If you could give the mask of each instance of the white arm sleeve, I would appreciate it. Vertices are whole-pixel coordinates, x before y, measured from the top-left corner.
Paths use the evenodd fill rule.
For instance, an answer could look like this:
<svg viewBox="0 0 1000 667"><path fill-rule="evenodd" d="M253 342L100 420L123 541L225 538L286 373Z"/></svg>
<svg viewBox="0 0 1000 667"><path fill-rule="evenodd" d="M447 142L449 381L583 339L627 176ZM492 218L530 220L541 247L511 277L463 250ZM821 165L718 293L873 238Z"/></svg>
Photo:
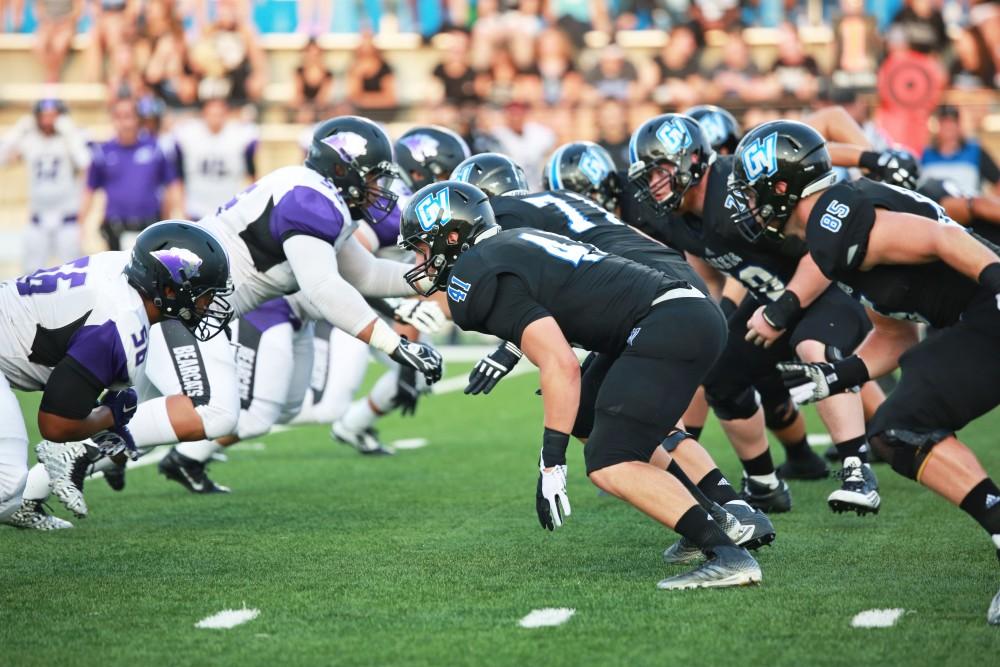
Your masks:
<svg viewBox="0 0 1000 667"><path fill-rule="evenodd" d="M300 234L291 237L284 241L282 247L297 281L308 311L318 316L353 336L357 335L376 318L376 314L361 295L338 271L338 256L333 246L314 237Z"/></svg>
<svg viewBox="0 0 1000 667"><path fill-rule="evenodd" d="M353 236L344 243L337 254L341 274L349 282L364 296L375 297L414 296L414 291L406 281L404 275L413 267L407 264L376 257L365 249Z"/></svg>

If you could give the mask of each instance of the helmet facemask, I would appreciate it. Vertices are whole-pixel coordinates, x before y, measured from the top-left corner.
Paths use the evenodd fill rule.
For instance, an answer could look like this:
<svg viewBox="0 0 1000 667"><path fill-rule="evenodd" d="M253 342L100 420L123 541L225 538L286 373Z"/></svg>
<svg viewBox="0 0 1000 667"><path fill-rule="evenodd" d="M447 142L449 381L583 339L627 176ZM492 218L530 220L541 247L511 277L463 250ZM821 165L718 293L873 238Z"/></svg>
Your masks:
<svg viewBox="0 0 1000 667"><path fill-rule="evenodd" d="M348 167L338 165L334 170L334 174L331 179L341 192L352 216L356 219L362 219L373 225L383 222L395 209L398 196L391 188L398 175L395 166L390 162L380 162L374 167L368 169L355 164Z"/></svg>
<svg viewBox="0 0 1000 667"><path fill-rule="evenodd" d="M637 187L636 199L642 203L647 203L657 214L664 215L678 208L689 189L700 180L701 169L696 179L689 170L685 170L675 163L668 160L660 160L655 162L638 161L629 166L628 177ZM654 176L659 176L657 184L653 184Z"/></svg>
<svg viewBox="0 0 1000 667"><path fill-rule="evenodd" d="M230 296L234 291L231 279L223 289L208 287L198 291L188 280L178 285L164 285L160 291L160 295L152 297L153 304L159 309L163 317L178 320L202 342L209 340L225 329L234 316L233 308L226 297Z"/></svg>

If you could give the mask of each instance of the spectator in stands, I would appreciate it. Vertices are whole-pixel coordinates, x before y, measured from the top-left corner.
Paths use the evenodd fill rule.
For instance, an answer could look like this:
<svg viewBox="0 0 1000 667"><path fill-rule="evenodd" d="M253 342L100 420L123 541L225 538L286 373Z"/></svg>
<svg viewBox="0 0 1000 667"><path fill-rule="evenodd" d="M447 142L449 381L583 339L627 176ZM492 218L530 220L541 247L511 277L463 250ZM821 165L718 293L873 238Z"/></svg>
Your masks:
<svg viewBox="0 0 1000 667"><path fill-rule="evenodd" d="M25 7L24 0L0 0L0 31L5 31L8 25L11 32L18 33L22 32L25 15Z"/></svg>
<svg viewBox="0 0 1000 667"><path fill-rule="evenodd" d="M727 31L737 26L740 19L740 0L692 0L691 15L701 26L705 30L722 30Z"/></svg>
<svg viewBox="0 0 1000 667"><path fill-rule="evenodd" d="M142 95L145 90L145 84L142 73L136 60L133 45L129 42L123 42L112 47L109 71L107 78L107 85L110 101L122 97L136 97Z"/></svg>
<svg viewBox="0 0 1000 667"><path fill-rule="evenodd" d="M36 31L35 50L42 65L44 83L54 83L59 80L62 67L76 31L76 26L83 9L83 0L41 0L35 4L38 26Z"/></svg>
<svg viewBox="0 0 1000 667"><path fill-rule="evenodd" d="M728 31L723 53L723 60L705 76L714 90L713 98L719 99L723 105L728 101L753 101L763 99L769 95L766 86L762 86L761 73L756 64L750 57L750 50L743 37L741 28Z"/></svg>
<svg viewBox="0 0 1000 667"><path fill-rule="evenodd" d="M479 102L475 84L476 75L469 62L469 35L463 31L455 29L448 32L445 36L446 52L442 60L434 69L432 73L434 78L439 82L440 86L438 93L432 101L439 102L443 101L451 105L462 106Z"/></svg>
<svg viewBox="0 0 1000 667"><path fill-rule="evenodd" d="M626 57L624 51L616 44L612 43L602 49L598 63L586 74L586 81L588 85L588 95L593 103L605 97L626 101L635 100L642 96L637 69Z"/></svg>
<svg viewBox="0 0 1000 667"><path fill-rule="evenodd" d="M994 87L994 82L997 75L989 49L980 31L976 26L961 31L955 43L955 53L956 57L949 70L949 78L952 88L971 89L989 89Z"/></svg>
<svg viewBox="0 0 1000 667"><path fill-rule="evenodd" d="M502 122L494 128L492 133L500 144L501 151L524 168L528 182L533 190L541 189L541 175L544 163L555 146L556 135L546 126L528 119L529 109L525 102L515 101L505 106Z"/></svg>
<svg viewBox="0 0 1000 667"><path fill-rule="evenodd" d="M186 45L183 24L175 9L175 4L169 0L149 0L145 7L139 39L136 46L137 59L145 65L143 71L144 82L149 89L167 104L173 107L186 106L196 102L197 91L194 79L186 72Z"/></svg>
<svg viewBox="0 0 1000 667"><path fill-rule="evenodd" d="M566 33L576 48L584 47L584 36L590 30L596 30L610 34L610 25L607 7L608 3L604 0L549 0L546 5L545 15L550 25L554 24Z"/></svg>
<svg viewBox="0 0 1000 667"><path fill-rule="evenodd" d="M627 169L629 165L628 147L630 136L628 121L628 108L620 101L612 99L606 99L600 103L597 109L596 121L597 127L597 137L596 142L608 150L618 169Z"/></svg>
<svg viewBox="0 0 1000 667"><path fill-rule="evenodd" d="M372 33L367 31L361 34L361 40L354 55L353 61L348 69L346 85L348 101L363 112L381 114L382 119L387 119L386 115L394 110L397 105L397 98L394 72L374 42Z"/></svg>
<svg viewBox="0 0 1000 667"><path fill-rule="evenodd" d="M504 23L507 39L507 47L511 52L518 66L524 68L532 64L532 60L536 54L536 41L546 27L541 15L542 0L518 0L514 2L508 0L507 5L514 5L503 14Z"/></svg>
<svg viewBox="0 0 1000 667"><path fill-rule="evenodd" d="M98 0L94 3L93 12L94 23L91 30L88 53L90 76L93 81L100 82L104 80L104 62L105 56L116 59L116 51L120 51L120 47L130 41L134 33L139 4L138 0Z"/></svg>
<svg viewBox="0 0 1000 667"><path fill-rule="evenodd" d="M950 44L946 26L941 11L935 4L934 0L906 0L904 5L893 19L892 23L902 28L907 42L913 50L927 54L934 53L941 54Z"/></svg>
<svg viewBox="0 0 1000 667"><path fill-rule="evenodd" d="M218 98L203 102L200 117L181 122L173 130L180 176L184 183L184 210L188 219L197 220L214 212L236 193L244 189L256 176L256 152L259 136L256 126L230 119L230 111L225 99Z"/></svg>
<svg viewBox="0 0 1000 667"><path fill-rule="evenodd" d="M693 23L676 25L671 31L668 40L654 58L648 70L650 79L648 87L652 89L653 100L662 106L669 106L684 108L701 102L704 94L705 82L702 70L700 53L704 47L704 36L698 25Z"/></svg>
<svg viewBox="0 0 1000 667"><path fill-rule="evenodd" d="M77 220L82 187L81 176L89 165L90 155L83 133L74 125L61 101L53 99L43 99L36 103L33 114L21 118L0 144L0 165L5 165L17 160L23 161L27 167L28 181L28 212L31 220L23 235L23 270L27 273L50 265L52 257L58 265L80 256L80 235Z"/></svg>
<svg viewBox="0 0 1000 667"><path fill-rule="evenodd" d="M216 19L192 47L190 53L190 67L199 80L198 99L225 96L235 105L260 102L266 81L266 62L263 50L247 16L242 16L236 0L219 0L216 9Z"/></svg>
<svg viewBox="0 0 1000 667"><path fill-rule="evenodd" d="M504 47L495 52L488 68L476 75L476 88L479 98L497 107L502 107L515 100L531 104L541 99L541 84L536 68L522 72L517 66L509 50Z"/></svg>
<svg viewBox="0 0 1000 667"><path fill-rule="evenodd" d="M293 78L293 89L291 107L296 123L315 123L321 119L329 105L333 81L333 74L326 64L323 51L315 38L310 38L305 47L301 64L296 68Z"/></svg>
<svg viewBox="0 0 1000 667"><path fill-rule="evenodd" d="M500 12L500 0L478 0L476 7L477 17L471 29L471 65L478 70L488 69L496 51L505 48L508 36L503 14Z"/></svg>
<svg viewBox="0 0 1000 667"><path fill-rule="evenodd" d="M863 0L840 0L840 14L835 23L834 30L837 52L835 61L837 70L848 73L874 73L881 42L874 17L866 14Z"/></svg>
<svg viewBox="0 0 1000 667"><path fill-rule="evenodd" d="M984 193L983 186L988 184L995 188L1000 180L1000 170L990 154L975 140L964 137L961 126L960 111L955 106L943 105L938 110L936 114L938 129L932 144L925 149L922 159L922 179L933 178L954 182L962 191L978 194Z"/></svg>
<svg viewBox="0 0 1000 667"><path fill-rule="evenodd" d="M141 230L160 219L181 216L180 204L181 192L174 162L166 157L154 139L141 131L135 101L131 99L119 99L113 103L111 113L115 136L109 141L95 146L80 209L80 221L86 221L92 213L95 192L102 191L106 199L105 213L100 229L111 250L129 249Z"/></svg>
<svg viewBox="0 0 1000 667"><path fill-rule="evenodd" d="M571 45L565 34L555 28L547 28L539 35L536 45L535 70L540 80L542 101L548 106L575 106L580 100L583 90L584 81L574 62Z"/></svg>
<svg viewBox="0 0 1000 667"><path fill-rule="evenodd" d="M814 58L806 52L794 24L786 22L779 28L778 45L778 57L772 67L771 76L773 91L780 95L806 101L814 99L818 91L819 66Z"/></svg>

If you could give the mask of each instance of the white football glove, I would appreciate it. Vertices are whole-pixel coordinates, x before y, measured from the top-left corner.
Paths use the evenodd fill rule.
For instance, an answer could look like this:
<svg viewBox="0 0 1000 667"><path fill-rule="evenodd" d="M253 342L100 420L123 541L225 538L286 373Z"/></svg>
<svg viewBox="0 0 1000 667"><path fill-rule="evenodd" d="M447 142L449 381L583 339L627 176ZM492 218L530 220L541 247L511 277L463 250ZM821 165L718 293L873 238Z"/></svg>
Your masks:
<svg viewBox="0 0 1000 667"><path fill-rule="evenodd" d="M420 332L426 334L434 334L444 325L447 319L440 307L435 301L411 298L401 300L396 307L393 314L397 321L414 326Z"/></svg>
<svg viewBox="0 0 1000 667"><path fill-rule="evenodd" d="M566 489L567 465L557 465L547 469L540 463L540 472L536 492L536 509L541 526L551 531L562 526L563 519L571 515L571 509Z"/></svg>

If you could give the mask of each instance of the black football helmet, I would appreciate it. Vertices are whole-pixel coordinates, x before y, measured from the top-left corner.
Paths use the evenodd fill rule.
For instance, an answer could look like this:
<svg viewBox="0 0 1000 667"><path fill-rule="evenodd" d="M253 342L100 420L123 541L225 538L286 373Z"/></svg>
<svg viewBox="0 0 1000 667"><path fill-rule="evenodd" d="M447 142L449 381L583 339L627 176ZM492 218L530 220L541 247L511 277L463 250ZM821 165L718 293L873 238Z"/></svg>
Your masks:
<svg viewBox="0 0 1000 667"><path fill-rule="evenodd" d="M321 123L315 130L305 164L331 181L340 191L353 217L375 224L385 219L394 209L398 197L390 188L397 174L393 159L392 145L386 133L372 121L358 116L339 116Z"/></svg>
<svg viewBox="0 0 1000 667"><path fill-rule="evenodd" d="M448 179L455 168L471 155L468 145L460 135L444 127L429 125L415 127L401 136L395 143L396 162L400 169L400 175L411 191L415 191L431 183Z"/></svg>
<svg viewBox="0 0 1000 667"><path fill-rule="evenodd" d="M468 250L476 238L488 230L498 228L487 194L475 186L454 179L427 185L414 194L401 217L399 247L422 254L425 260L406 274L406 280L417 292L425 296L446 288L451 271L462 252ZM429 287L419 286L427 280L431 281ZM426 248L417 244L426 244Z"/></svg>
<svg viewBox="0 0 1000 667"><path fill-rule="evenodd" d="M641 202L647 202L659 214L666 214L678 206L689 189L700 182L716 158L716 154L700 124L691 117L680 114L669 113L652 118L641 125L632 135L629 145L629 180L637 186L635 196ZM674 169L655 191L650 182L654 172L664 170L665 165L673 165Z"/></svg>
<svg viewBox="0 0 1000 667"><path fill-rule="evenodd" d="M568 190L588 197L604 208L613 212L617 210L621 188L620 178L609 152L600 145L585 140L566 144L557 149L543 171L543 185L545 190Z"/></svg>
<svg viewBox="0 0 1000 667"><path fill-rule="evenodd" d="M762 124L747 133L737 147L732 173L729 178L728 189L737 206L731 216L740 233L749 241L756 241L762 237L777 240L784 239L783 228L800 199L825 189L837 182L838 176L833 170L825 139L813 128L796 121L780 120Z"/></svg>
<svg viewBox="0 0 1000 667"><path fill-rule="evenodd" d="M168 220L153 224L138 235L128 264L123 271L130 285L153 302L163 317L178 320L200 340L209 340L225 328L233 316L233 309L226 299L233 291L228 256L224 248L210 232L194 223L180 220ZM212 297L208 303L199 303L207 296Z"/></svg>
<svg viewBox="0 0 1000 667"><path fill-rule="evenodd" d="M491 197L517 192L527 192L529 188L523 169L509 158L499 153L483 153L471 157L465 160L455 168L451 175L453 180L472 184Z"/></svg>
<svg viewBox="0 0 1000 667"><path fill-rule="evenodd" d="M734 153L737 145L742 136L742 130L738 122L730 112L720 107L713 105L697 105L686 110L682 113L695 119L701 125L713 148L717 153L725 155Z"/></svg>

